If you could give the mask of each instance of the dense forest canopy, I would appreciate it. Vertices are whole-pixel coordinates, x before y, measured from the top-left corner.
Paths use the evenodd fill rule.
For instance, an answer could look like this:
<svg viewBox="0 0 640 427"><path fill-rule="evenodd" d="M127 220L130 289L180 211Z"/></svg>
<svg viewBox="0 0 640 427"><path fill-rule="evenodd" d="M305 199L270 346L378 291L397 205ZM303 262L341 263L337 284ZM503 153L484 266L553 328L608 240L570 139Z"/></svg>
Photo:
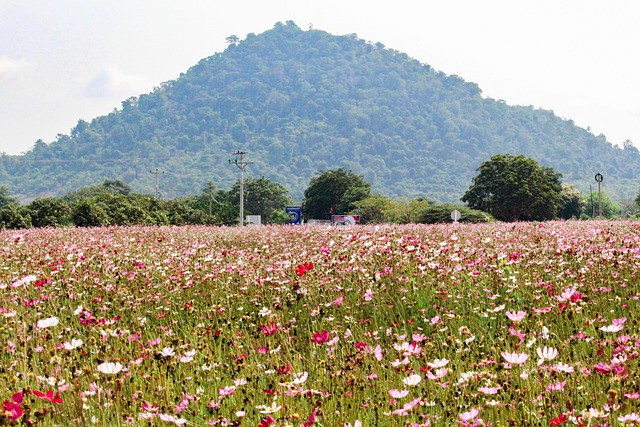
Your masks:
<svg viewBox="0 0 640 427"><path fill-rule="evenodd" d="M479 87L456 76L447 75L400 52L349 35L335 36L316 29L303 30L290 21L260 35L250 34L243 40L228 38L228 49L204 59L174 80L160 84L153 92L124 100L121 108L89 122L80 120L68 135L61 134L51 143L37 141L33 149L21 156L0 155L0 183L7 186L14 196L24 201L46 196L59 196L82 187L109 179L120 179L137 192L155 194L155 169L167 172L159 177L159 192L167 199L194 193L207 181L213 181L218 188L229 188L238 178L238 170L227 163L235 150L248 151L248 176L265 177L286 187L294 200L299 202L312 177L320 171L338 168L351 170L373 184L372 192L392 197L426 195L435 201L459 201L482 162L496 154L525 155L561 173L564 181L587 193L596 172L603 174L606 191L615 199L635 198L640 170L640 153L629 143L620 148L611 145L602 135L598 137L549 111L484 98Z"/></svg>

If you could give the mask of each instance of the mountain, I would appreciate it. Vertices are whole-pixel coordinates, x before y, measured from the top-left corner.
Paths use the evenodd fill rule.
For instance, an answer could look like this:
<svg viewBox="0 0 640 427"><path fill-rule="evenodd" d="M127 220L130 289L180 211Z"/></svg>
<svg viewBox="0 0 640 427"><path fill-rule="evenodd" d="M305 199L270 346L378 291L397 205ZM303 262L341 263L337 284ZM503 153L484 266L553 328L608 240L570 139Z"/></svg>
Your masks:
<svg viewBox="0 0 640 427"><path fill-rule="evenodd" d="M198 193L208 180L220 188L228 188L240 177L233 152L246 151L247 176L266 177L287 187L293 199L300 201L311 177L322 171L341 167L350 169L373 184L373 191L390 197L424 195L438 201L457 201L469 187L479 165L496 153L523 154L562 173L564 182L572 183L586 193L598 172L604 175L603 189L614 199L634 198L640 174L640 152L629 144L620 148L550 111L524 106L509 106L504 102L483 97L479 87L455 75L447 75L398 51L360 39L355 35L335 36L313 28L305 32L289 21L261 34L249 34L245 40L231 43L225 51L204 59L176 79L160 85L150 93L124 100L121 108L88 122L81 121L67 134L48 144L38 140L33 149L21 156L0 156L0 184L6 185L21 200L60 195L108 179L119 179L130 185L133 191L154 194L156 178L160 194L165 198Z"/></svg>

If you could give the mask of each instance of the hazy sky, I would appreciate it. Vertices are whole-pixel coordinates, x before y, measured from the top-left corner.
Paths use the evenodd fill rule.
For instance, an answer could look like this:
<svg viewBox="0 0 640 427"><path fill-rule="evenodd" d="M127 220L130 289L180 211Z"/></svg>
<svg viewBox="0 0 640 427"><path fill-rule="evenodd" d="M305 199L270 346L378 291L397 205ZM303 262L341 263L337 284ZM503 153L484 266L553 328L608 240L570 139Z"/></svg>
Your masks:
<svg viewBox="0 0 640 427"><path fill-rule="evenodd" d="M438 70L478 84L486 97L505 100L509 105L530 105L551 110L598 135L602 132L610 142L621 145L627 138L640 147L640 0L422 0L418 1L302 0L0 0L0 153L17 154L29 150L38 138L51 143L59 133L68 134L80 118L89 121L118 107L128 97L150 92L155 87L178 76L203 58L226 49L225 37L235 34L242 39L249 33L259 34L273 27L276 22L294 21L301 28L313 27L336 35L351 34L402 52Z"/></svg>

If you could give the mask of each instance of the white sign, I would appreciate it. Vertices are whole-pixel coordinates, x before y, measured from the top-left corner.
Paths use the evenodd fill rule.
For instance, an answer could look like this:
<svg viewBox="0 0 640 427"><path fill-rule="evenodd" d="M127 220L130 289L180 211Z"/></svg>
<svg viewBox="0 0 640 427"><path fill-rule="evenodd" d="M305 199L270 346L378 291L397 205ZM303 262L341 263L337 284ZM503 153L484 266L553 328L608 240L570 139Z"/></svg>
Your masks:
<svg viewBox="0 0 640 427"><path fill-rule="evenodd" d="M261 225L261 216L259 215L247 215L246 218L246 222L250 225Z"/></svg>
<svg viewBox="0 0 640 427"><path fill-rule="evenodd" d="M456 210L453 210L451 213L451 219L455 222L456 222L461 219L461 215L460 211Z"/></svg>

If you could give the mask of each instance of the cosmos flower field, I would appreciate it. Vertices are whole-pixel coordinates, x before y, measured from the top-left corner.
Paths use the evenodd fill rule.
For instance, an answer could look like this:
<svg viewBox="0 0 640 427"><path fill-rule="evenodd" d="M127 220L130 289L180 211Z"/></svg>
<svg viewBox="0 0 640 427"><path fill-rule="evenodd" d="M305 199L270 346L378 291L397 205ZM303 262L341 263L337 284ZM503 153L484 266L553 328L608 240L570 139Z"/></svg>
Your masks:
<svg viewBox="0 0 640 427"><path fill-rule="evenodd" d="M640 425L639 328L640 223L598 221L467 225L320 227L149 227L0 231L0 397L3 407L0 425L79 426L352 426L619 426Z"/></svg>

